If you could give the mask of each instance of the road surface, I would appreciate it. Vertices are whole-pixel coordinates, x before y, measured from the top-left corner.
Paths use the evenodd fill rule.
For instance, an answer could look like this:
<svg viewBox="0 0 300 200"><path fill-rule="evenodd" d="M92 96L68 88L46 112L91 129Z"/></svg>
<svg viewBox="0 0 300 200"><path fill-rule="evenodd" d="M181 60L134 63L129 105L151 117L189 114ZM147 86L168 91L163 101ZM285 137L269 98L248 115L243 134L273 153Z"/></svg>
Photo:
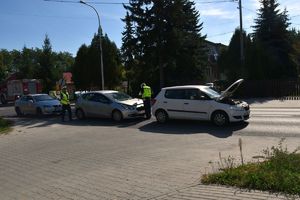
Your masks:
<svg viewBox="0 0 300 200"><path fill-rule="evenodd" d="M243 123L235 123L223 128L218 128L207 122L174 121L161 125L156 123L154 119L145 121L141 120L130 120L120 123L115 123L110 120L96 119L61 123L59 117L45 117L40 119L33 117L16 118L12 107L0 107L0 114L17 121L13 132L0 136L0 199L6 200L17 199L93 199L97 200L101 199L152 199L156 200L191 199L281 199L266 193L241 191L231 188L212 186L204 186L199 184L201 175L208 172L212 172L217 169L220 156L225 159L233 155L236 164L240 163L238 141L241 137L243 144L243 153L246 161L251 161L253 156L260 155L263 149L276 145L282 137L286 138L285 143L289 149L294 150L300 143L300 109L280 109L252 108L250 121Z"/></svg>

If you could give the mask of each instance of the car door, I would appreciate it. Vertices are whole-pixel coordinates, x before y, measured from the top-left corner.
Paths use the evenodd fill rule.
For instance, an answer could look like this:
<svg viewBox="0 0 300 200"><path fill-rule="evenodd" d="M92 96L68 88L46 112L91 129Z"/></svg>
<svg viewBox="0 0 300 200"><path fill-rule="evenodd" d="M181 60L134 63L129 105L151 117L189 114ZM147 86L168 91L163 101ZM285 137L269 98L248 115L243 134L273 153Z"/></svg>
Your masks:
<svg viewBox="0 0 300 200"><path fill-rule="evenodd" d="M112 109L111 105L111 101L106 97L102 94L98 93L95 93L93 97L92 99L91 97L91 105L93 109L92 108L91 113L93 116L102 117L111 117Z"/></svg>
<svg viewBox="0 0 300 200"><path fill-rule="evenodd" d="M165 95L162 103L165 110L167 110L167 112L170 118L179 119L184 119L186 118L183 105L183 102L185 98L185 90L183 89L168 89L165 91Z"/></svg>
<svg viewBox="0 0 300 200"><path fill-rule="evenodd" d="M28 104L29 106L28 101L28 96L22 96L18 102L18 107L20 108L21 112L26 114L27 112L28 114Z"/></svg>
<svg viewBox="0 0 300 200"><path fill-rule="evenodd" d="M28 96L27 99L27 107L26 105L27 109L27 113L32 114L36 114L36 110L35 101L33 97L32 96Z"/></svg>
<svg viewBox="0 0 300 200"><path fill-rule="evenodd" d="M95 93L89 93L82 95L81 100L80 98L79 106L84 112L87 117L89 116L93 116L93 114L94 104L93 99L95 95Z"/></svg>
<svg viewBox="0 0 300 200"><path fill-rule="evenodd" d="M212 100L204 93L199 90L200 89L194 88L196 89L186 89L185 97L186 97L183 104L184 110L188 119L203 120L208 120L209 118L209 111L211 108L211 102Z"/></svg>

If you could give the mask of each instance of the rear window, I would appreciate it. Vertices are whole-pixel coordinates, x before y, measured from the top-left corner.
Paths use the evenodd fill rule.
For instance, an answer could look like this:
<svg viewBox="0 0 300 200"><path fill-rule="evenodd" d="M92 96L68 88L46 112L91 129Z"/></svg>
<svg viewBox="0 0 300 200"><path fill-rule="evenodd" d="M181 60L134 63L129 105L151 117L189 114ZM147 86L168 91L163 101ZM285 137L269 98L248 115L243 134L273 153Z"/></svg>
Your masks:
<svg viewBox="0 0 300 200"><path fill-rule="evenodd" d="M37 95L39 96L35 96L32 98L36 99L34 100L38 102L39 101L43 101L56 100L54 98L48 95Z"/></svg>
<svg viewBox="0 0 300 200"><path fill-rule="evenodd" d="M173 89L169 90L166 90L165 95L166 98L171 99L185 99L185 90L183 89Z"/></svg>

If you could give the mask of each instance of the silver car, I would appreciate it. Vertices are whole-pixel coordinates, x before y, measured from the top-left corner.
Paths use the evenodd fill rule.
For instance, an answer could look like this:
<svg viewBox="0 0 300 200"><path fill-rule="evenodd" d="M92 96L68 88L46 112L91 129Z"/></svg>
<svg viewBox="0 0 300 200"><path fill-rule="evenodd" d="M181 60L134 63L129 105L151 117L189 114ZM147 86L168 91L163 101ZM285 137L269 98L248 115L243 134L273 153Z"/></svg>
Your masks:
<svg viewBox="0 0 300 200"><path fill-rule="evenodd" d="M60 102L56 99L46 94L33 94L31 95L25 95L15 101L15 110L18 116L26 114L35 114L39 115L50 114L61 113L61 109L62 109Z"/></svg>
<svg viewBox="0 0 300 200"><path fill-rule="evenodd" d="M78 119L83 119L86 117L96 117L111 118L115 121L121 121L122 119L133 118L141 116L145 114L143 102L141 99L132 98L132 97L124 93L116 91L108 90L98 91L88 92L82 95L77 99L76 106L76 115Z"/></svg>

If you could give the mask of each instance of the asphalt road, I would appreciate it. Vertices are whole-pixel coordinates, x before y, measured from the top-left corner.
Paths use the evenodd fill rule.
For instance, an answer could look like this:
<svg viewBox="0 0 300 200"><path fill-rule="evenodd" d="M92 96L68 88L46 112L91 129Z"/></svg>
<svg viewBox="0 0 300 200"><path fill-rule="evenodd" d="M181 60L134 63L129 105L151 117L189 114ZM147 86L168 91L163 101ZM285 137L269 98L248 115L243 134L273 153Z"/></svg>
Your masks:
<svg viewBox="0 0 300 200"><path fill-rule="evenodd" d="M145 132L152 132L163 133L180 134L203 133L214 135L217 137L227 137L233 135L256 136L288 137L300 137L300 108L252 108L250 118L246 123L235 123L223 128L214 127L210 122L192 121L171 121L168 123L163 125L157 124L154 117L150 120L145 121L141 119L127 120L118 124L115 123L107 119L89 119L82 122L80 121L74 121L74 124L91 125L124 127L125 128L138 129ZM24 118L17 118L13 106L9 105L0 107L0 116L11 118L18 121L19 123L32 124L37 122L42 123L60 123L58 117L52 116L48 116L38 120L35 116L28 116Z"/></svg>
<svg viewBox="0 0 300 200"><path fill-rule="evenodd" d="M226 159L230 156L234 157L236 164L240 163L238 141L241 137L243 145L243 153L245 161L253 161L253 156L261 155L263 149L278 144L280 137L286 137L285 143L289 149L294 150L300 143L300 109L252 109L250 121L243 123L235 123L223 128L214 127L210 122L186 121L171 121L165 125L157 124L154 119L148 120L127 120L121 123L116 123L106 119L92 119L61 123L59 117L50 116L41 118L31 116L16 118L12 107L0 107L0 115L16 121L14 131L8 134L0 136L0 200L22 199L85 199L116 199L120 200L127 199L146 199L161 200L186 199L280 199L281 197L272 196L267 193L238 191L232 188L199 185L201 175L208 172L213 172L218 168L220 159Z"/></svg>

